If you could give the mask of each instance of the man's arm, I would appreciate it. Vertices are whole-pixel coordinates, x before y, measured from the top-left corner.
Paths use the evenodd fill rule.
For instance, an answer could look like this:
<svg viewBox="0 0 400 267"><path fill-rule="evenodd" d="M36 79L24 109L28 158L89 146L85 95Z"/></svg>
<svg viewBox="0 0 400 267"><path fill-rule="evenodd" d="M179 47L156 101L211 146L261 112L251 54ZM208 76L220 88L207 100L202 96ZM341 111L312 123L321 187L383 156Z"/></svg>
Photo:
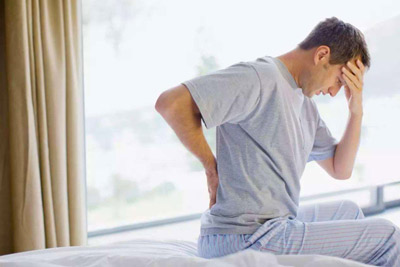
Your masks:
<svg viewBox="0 0 400 267"><path fill-rule="evenodd" d="M200 111L187 88L182 84L163 92L159 97L155 105L156 109L171 127L185 147L197 157L203 165L206 170L212 170L216 168L215 158L204 136L202 128Z"/></svg>
<svg viewBox="0 0 400 267"><path fill-rule="evenodd" d="M349 117L344 135L338 144L336 150L334 157L329 158L324 160L316 161L328 174L336 179L342 180L347 179L351 177L358 148L360 140L360 135L362 118L363 114L353 114L349 113Z"/></svg>
<svg viewBox="0 0 400 267"><path fill-rule="evenodd" d="M185 85L181 84L163 92L158 98L155 105L155 108L162 116L174 131L185 147L199 159L203 166L207 175L208 189L210 196L210 208L216 201L216 192L218 184L217 164L216 159L212 152L211 148L207 142L203 133L201 121L201 114L199 109Z"/></svg>
<svg viewBox="0 0 400 267"><path fill-rule="evenodd" d="M341 76L345 83L345 94L349 108L349 116L345 132L341 140L338 144L333 158L328 159L316 162L333 177L337 179L347 179L351 177L356 155L360 140L360 136L363 113L362 101L363 81L363 77L366 69L360 60L356 60L354 65L351 61L346 63L346 67L343 67Z"/></svg>

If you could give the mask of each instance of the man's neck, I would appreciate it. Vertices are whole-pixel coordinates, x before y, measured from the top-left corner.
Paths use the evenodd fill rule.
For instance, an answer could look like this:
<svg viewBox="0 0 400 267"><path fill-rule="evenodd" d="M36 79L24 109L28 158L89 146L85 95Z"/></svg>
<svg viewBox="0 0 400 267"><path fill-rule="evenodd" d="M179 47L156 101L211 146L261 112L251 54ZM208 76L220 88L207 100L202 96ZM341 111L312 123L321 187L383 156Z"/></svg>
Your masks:
<svg viewBox="0 0 400 267"><path fill-rule="evenodd" d="M306 58L305 54L308 53L305 51L297 48L288 52L277 57L277 58L281 60L287 68L293 77L300 89L301 87L302 89L302 82L300 78L303 66L302 62L304 62Z"/></svg>

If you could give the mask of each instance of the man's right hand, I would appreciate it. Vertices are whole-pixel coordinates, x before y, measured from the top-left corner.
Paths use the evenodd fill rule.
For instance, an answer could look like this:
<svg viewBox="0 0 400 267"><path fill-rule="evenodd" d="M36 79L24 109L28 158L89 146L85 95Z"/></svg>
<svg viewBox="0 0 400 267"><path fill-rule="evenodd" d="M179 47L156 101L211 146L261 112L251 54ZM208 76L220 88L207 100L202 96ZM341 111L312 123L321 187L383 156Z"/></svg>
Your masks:
<svg viewBox="0 0 400 267"><path fill-rule="evenodd" d="M185 85L181 84L163 92L158 98L155 104L155 108L169 124L185 147L198 158L206 171L209 195L210 195L210 200L209 207L211 208L216 202L216 197L218 185L217 163L212 151L205 138L202 127L201 120L202 116L198 107Z"/></svg>
<svg viewBox="0 0 400 267"><path fill-rule="evenodd" d="M211 208L216 202L216 197L219 180L217 170L215 169L211 170L206 170L207 181L208 187L209 196L210 198L209 207L211 210Z"/></svg>

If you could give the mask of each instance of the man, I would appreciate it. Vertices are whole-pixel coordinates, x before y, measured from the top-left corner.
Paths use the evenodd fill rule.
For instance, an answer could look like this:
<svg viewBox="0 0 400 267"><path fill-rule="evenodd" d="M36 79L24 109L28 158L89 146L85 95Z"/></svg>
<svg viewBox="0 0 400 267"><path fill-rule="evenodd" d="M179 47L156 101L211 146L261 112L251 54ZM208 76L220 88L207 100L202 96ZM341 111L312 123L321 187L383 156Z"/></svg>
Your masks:
<svg viewBox="0 0 400 267"><path fill-rule="evenodd" d="M362 98L363 76L366 69L370 67L370 56L362 33L352 25L333 17L320 22L307 37L294 50L277 57L265 56L253 61L241 62L228 67L187 81L162 93L156 103L156 109L173 129L182 143L200 160L205 169L210 197L209 208L202 215L198 249L199 255L206 258L219 257L248 248L279 254L316 254L336 256L376 265L400 266L400 229L386 219L365 219L361 209L354 203L348 200L299 207L300 179L307 162L314 160L333 178L343 180L351 177L360 138L360 131L363 114ZM320 115L312 97L321 93L335 96L343 85L348 103L349 112L346 130L340 142L333 137ZM201 119L207 128L217 127L217 154L215 158L203 135Z"/></svg>

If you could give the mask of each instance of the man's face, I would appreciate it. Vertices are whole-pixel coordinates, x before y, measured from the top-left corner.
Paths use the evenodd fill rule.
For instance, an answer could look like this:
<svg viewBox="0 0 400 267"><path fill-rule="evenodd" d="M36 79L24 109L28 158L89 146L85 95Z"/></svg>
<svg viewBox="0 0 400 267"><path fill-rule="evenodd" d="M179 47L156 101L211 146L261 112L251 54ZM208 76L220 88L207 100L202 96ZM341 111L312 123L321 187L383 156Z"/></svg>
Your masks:
<svg viewBox="0 0 400 267"><path fill-rule="evenodd" d="M344 67L350 71L349 67L344 64L338 64L332 65L327 62L321 62L317 66L310 71L308 77L308 81L303 89L303 94L310 98L315 95L319 95L322 93L323 95L330 94L332 98L337 95L340 90L345 84L345 82L342 76L342 67ZM360 58L358 57L349 61L356 65L356 60Z"/></svg>

